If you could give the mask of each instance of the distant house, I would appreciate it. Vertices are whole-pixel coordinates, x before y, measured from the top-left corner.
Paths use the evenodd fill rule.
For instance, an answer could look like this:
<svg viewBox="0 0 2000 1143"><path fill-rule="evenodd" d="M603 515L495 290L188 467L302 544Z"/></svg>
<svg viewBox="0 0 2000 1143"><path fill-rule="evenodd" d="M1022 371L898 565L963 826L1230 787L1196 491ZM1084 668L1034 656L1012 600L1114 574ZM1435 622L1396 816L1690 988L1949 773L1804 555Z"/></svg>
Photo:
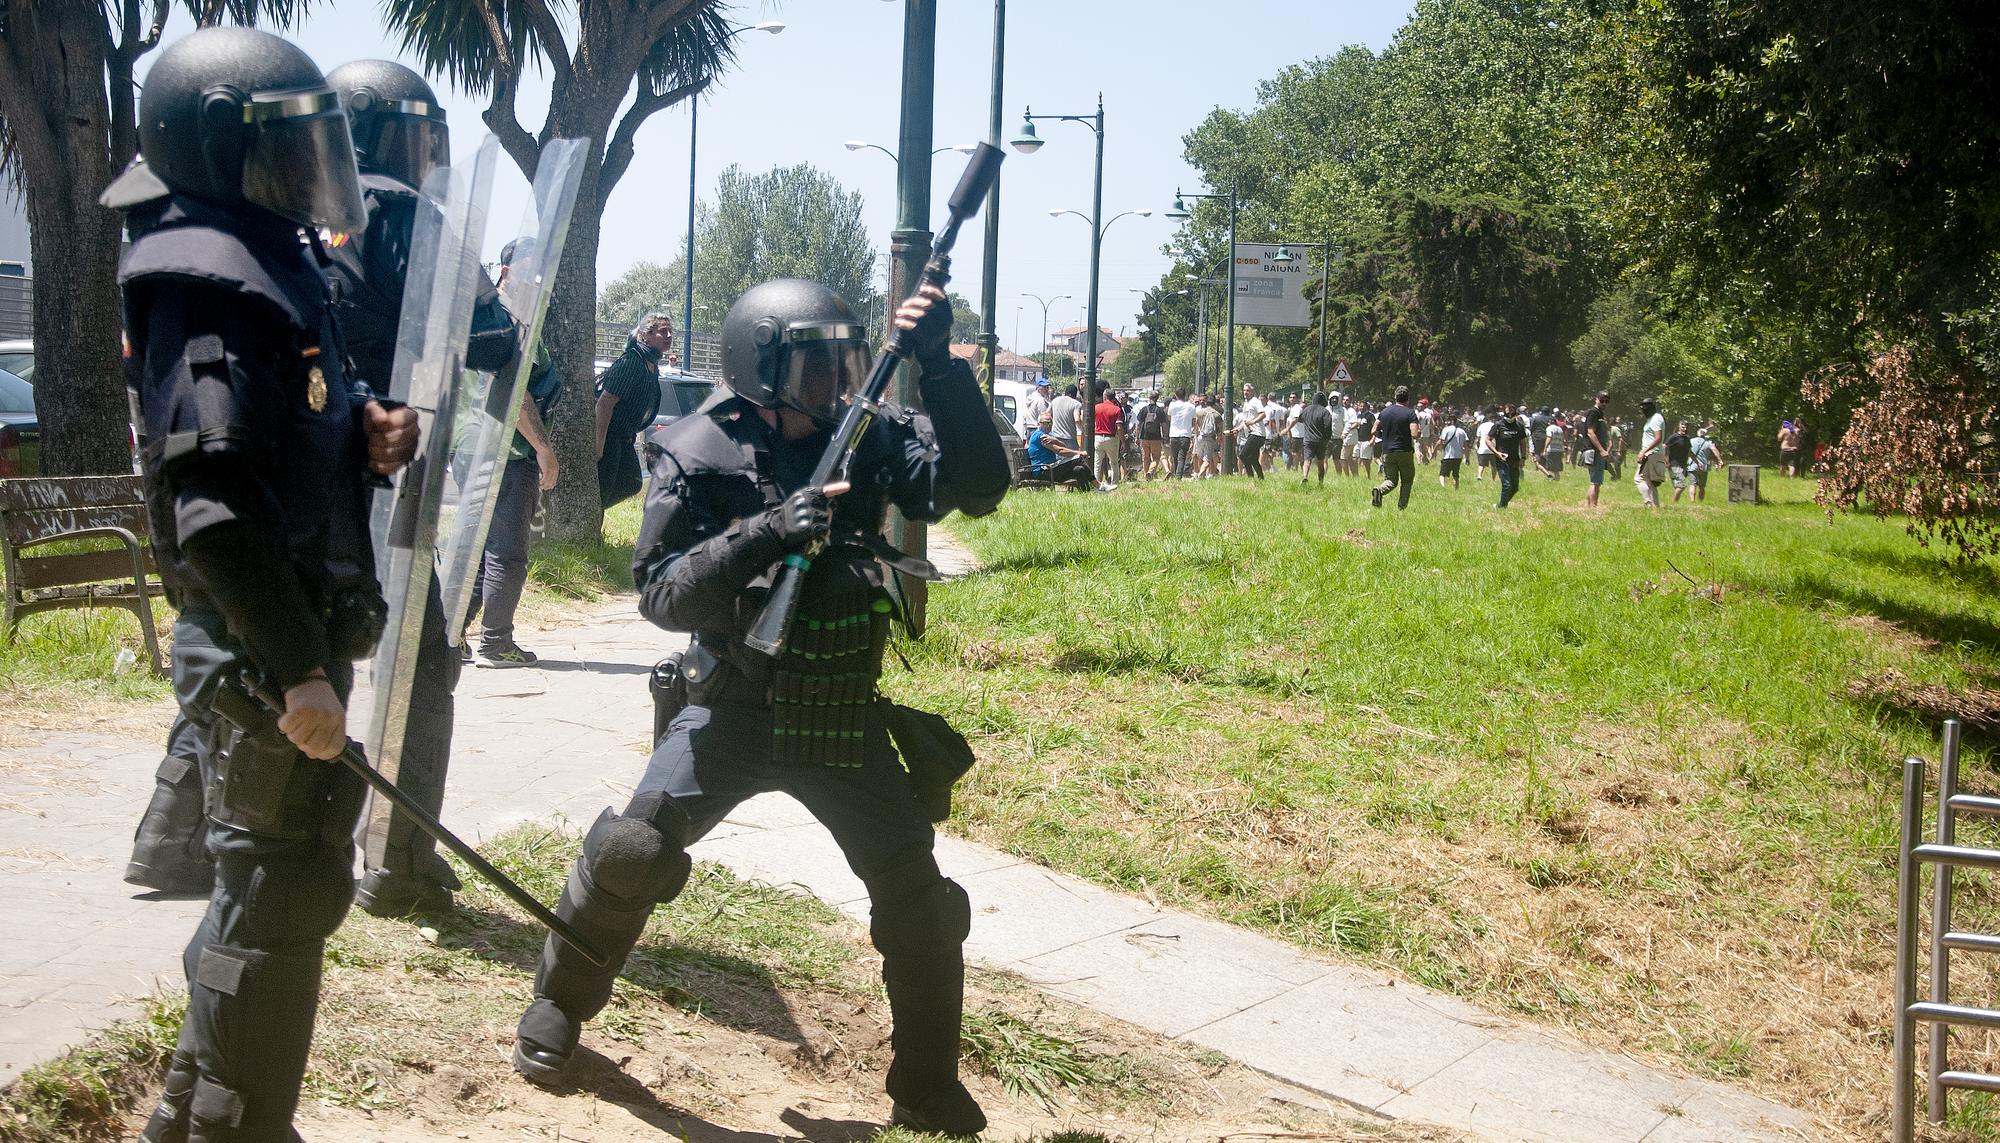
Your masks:
<svg viewBox="0 0 2000 1143"><path fill-rule="evenodd" d="M1046 348L1050 351L1071 353L1080 364L1084 354L1088 352L1087 327L1082 325L1061 328L1052 335ZM1122 347L1122 340L1106 327L1098 326L1097 346L1100 356L1108 350Z"/></svg>
<svg viewBox="0 0 2000 1143"><path fill-rule="evenodd" d="M996 380L1026 383L1032 383L1041 370L1040 364L1033 359L1002 349L997 355L994 370ZM980 346L970 343L957 343L950 346L952 356L965 360L977 370Z"/></svg>

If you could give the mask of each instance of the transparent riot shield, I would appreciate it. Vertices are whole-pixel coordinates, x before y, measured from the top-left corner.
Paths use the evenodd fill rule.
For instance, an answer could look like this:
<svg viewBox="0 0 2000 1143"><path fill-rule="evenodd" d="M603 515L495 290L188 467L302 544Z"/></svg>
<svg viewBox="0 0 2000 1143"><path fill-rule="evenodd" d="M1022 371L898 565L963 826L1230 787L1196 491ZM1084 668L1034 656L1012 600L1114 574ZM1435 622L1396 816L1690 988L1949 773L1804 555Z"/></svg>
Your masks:
<svg viewBox="0 0 2000 1143"><path fill-rule="evenodd" d="M387 623L368 670L369 702L363 737L370 759L384 776L395 782L402 767L405 736L425 608L433 572L436 531L450 463L450 426L454 423L474 302L498 145L490 134L469 163L434 169L423 183L414 220L388 396L417 411L421 432L419 451L410 464L394 476L392 490L374 495L370 523L378 576L387 605ZM379 803L370 814L370 838L389 807Z"/></svg>
<svg viewBox="0 0 2000 1143"><path fill-rule="evenodd" d="M501 297L521 328L521 349L514 364L498 374L470 375L460 398L451 465L451 482L439 523L439 574L448 639L459 646L499 487L542 330L548 299L560 261L582 171L584 139L554 139L543 146L527 214L514 239L514 254L501 287Z"/></svg>

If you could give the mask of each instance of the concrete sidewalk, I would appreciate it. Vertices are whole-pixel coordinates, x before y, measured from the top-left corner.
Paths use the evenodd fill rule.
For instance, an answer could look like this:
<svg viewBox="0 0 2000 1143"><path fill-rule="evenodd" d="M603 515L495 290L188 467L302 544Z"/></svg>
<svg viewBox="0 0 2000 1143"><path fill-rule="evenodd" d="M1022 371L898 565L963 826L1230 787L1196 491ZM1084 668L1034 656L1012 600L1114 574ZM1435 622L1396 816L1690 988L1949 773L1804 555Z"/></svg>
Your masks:
<svg viewBox="0 0 2000 1143"><path fill-rule="evenodd" d="M1611 1143L1778 1140L1805 1138L1807 1116L1719 1084L1667 1074L1371 970L1306 955L1270 939L1109 891L982 846L941 838L939 863L968 890L976 911L967 953L978 963L1019 973L1055 994L1132 1023L1220 1051L1254 1068L1375 1114L1455 1126L1489 1139ZM0 750L0 879L14 924L0 946L0 1082L133 1009L131 998L180 983L178 957L204 902L151 900L120 881L135 820L150 793L158 746L69 734L32 749ZM672 639L636 619L622 601L571 629L541 634L529 643L545 660L533 670L466 671L445 822L475 837L558 814L580 824L625 798L640 769L651 721L645 674ZM747 803L693 851L746 877L802 888L862 919L868 903L828 836L796 803L776 794Z"/></svg>

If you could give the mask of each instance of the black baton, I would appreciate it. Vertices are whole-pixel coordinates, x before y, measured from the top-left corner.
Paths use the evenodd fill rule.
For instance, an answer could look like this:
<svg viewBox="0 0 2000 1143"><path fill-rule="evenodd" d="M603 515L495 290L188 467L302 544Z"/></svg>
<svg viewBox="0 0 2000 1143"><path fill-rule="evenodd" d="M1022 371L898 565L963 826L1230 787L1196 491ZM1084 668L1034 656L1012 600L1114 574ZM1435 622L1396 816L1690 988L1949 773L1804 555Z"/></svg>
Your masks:
<svg viewBox="0 0 2000 1143"><path fill-rule="evenodd" d="M441 823L399 787L368 764L357 745L349 739L337 760L362 778L373 789L411 817L422 830L466 862L472 869L595 966L606 967L609 962L576 929L539 901ZM253 672L245 670L239 678L240 691L225 684L219 691L215 712L247 733L254 733L260 727L245 724L247 712L239 707L230 710L229 695L240 701L248 695L274 718L284 712L283 696Z"/></svg>

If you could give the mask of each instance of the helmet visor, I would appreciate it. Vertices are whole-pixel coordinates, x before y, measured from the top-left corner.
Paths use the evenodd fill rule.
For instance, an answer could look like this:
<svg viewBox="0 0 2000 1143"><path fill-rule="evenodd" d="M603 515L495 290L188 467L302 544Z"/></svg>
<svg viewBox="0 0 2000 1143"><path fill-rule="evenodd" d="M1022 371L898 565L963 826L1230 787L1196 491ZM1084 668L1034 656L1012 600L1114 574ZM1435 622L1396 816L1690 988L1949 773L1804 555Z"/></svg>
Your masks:
<svg viewBox="0 0 2000 1143"><path fill-rule="evenodd" d="M243 111L249 139L243 162L242 191L244 199L299 224L343 232L358 231L367 224L348 120L334 92L321 91L255 98Z"/></svg>
<svg viewBox="0 0 2000 1143"><path fill-rule="evenodd" d="M432 169L449 164L449 134L440 110L423 103L404 101L388 109L388 113L377 112L366 117L359 128L357 141L369 168L417 189Z"/></svg>
<svg viewBox="0 0 2000 1143"><path fill-rule="evenodd" d="M821 422L830 424L839 419L852 395L860 390L872 365L872 354L863 328L855 323L838 322L788 329L785 376L778 396L781 401Z"/></svg>

